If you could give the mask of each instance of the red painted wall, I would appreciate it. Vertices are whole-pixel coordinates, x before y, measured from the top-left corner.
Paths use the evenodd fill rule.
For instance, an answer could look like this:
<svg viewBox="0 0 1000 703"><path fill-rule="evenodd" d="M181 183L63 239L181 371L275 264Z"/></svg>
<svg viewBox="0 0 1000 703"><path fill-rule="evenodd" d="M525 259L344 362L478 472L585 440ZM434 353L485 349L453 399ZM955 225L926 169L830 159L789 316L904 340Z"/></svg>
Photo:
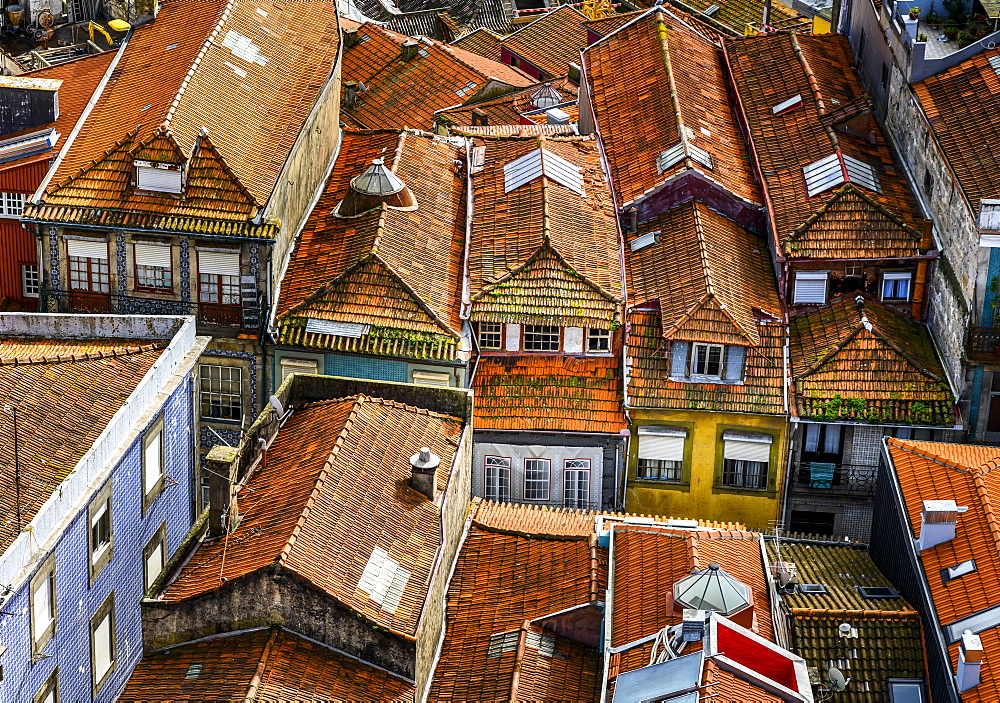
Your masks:
<svg viewBox="0 0 1000 703"><path fill-rule="evenodd" d="M536 66L513 53L506 47L502 46L501 51L500 62L509 65L515 66L525 73L540 81L547 80L551 78L549 74L543 71Z"/></svg>
<svg viewBox="0 0 1000 703"><path fill-rule="evenodd" d="M24 228L16 218L0 218L0 300L7 298L17 308L35 310L39 301L35 298L23 298L21 289L20 270L21 264L37 264L37 254L34 236ZM42 181L49 166L49 160L40 161L21 166L6 168L0 163L0 192L15 192L30 195Z"/></svg>

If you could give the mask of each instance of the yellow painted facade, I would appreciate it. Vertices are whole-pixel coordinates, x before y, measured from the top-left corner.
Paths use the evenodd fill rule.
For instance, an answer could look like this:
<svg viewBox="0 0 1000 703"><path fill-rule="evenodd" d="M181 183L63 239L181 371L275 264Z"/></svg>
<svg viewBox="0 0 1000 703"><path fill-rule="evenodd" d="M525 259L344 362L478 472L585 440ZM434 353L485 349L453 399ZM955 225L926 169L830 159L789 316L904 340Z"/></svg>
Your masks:
<svg viewBox="0 0 1000 703"><path fill-rule="evenodd" d="M678 410L631 409L632 430L628 461L628 481L625 507L628 512L669 517L737 522L751 528L766 529L779 517L781 492L785 478L790 425L786 416ZM771 447L767 490L747 490L721 487L723 448L722 434L729 429L771 434L774 438ZM638 427L650 425L684 428L688 432L684 462L684 480L679 484L637 479Z"/></svg>
<svg viewBox="0 0 1000 703"><path fill-rule="evenodd" d="M824 34L832 32L832 26L830 21L818 15L814 15L812 18L812 34Z"/></svg>

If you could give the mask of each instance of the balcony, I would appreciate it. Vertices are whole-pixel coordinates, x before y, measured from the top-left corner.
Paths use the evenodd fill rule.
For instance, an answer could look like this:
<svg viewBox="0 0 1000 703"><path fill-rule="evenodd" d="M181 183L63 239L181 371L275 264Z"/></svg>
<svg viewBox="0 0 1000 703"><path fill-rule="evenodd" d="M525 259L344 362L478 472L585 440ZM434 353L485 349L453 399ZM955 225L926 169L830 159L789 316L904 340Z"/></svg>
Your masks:
<svg viewBox="0 0 1000 703"><path fill-rule="evenodd" d="M199 333L226 335L245 334L261 335L267 318L262 293L256 293L255 298L243 297L243 305L226 305L114 294L104 294L79 291L49 290L42 292L41 310L55 310L59 312L148 315L192 315L196 317Z"/></svg>
<svg viewBox="0 0 1000 703"><path fill-rule="evenodd" d="M816 462L802 462L796 466L794 477L793 488L795 492L822 495L832 495L868 497L873 496L879 467L867 465L835 464Z"/></svg>
<svg viewBox="0 0 1000 703"><path fill-rule="evenodd" d="M1000 327L971 327L966 348L967 357L970 362L987 363L1000 363Z"/></svg>

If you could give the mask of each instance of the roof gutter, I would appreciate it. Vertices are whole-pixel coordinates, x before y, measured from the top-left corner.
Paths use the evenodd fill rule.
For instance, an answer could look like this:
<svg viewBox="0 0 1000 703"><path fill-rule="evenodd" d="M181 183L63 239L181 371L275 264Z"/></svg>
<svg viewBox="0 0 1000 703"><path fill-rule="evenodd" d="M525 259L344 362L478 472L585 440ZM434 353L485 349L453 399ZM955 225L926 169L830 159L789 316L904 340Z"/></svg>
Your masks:
<svg viewBox="0 0 1000 703"><path fill-rule="evenodd" d="M134 227L120 227L105 225L98 225L79 223L66 223L30 218L24 218L19 221L23 223L42 225L70 227L74 229L95 229L104 232L112 231L148 233L176 236L188 236L211 239L230 240L241 242L251 241L256 242L275 243L275 238L259 237L244 237L232 235L219 235L210 233L190 232ZM54 173L55 166L48 173Z"/></svg>
<svg viewBox="0 0 1000 703"><path fill-rule="evenodd" d="M40 184L28 201L37 205L47 189L50 182L56 172L61 165L67 153L101 96L127 47L130 40L135 30L134 26L126 36L108 67L105 73L66 140L62 148Z"/></svg>

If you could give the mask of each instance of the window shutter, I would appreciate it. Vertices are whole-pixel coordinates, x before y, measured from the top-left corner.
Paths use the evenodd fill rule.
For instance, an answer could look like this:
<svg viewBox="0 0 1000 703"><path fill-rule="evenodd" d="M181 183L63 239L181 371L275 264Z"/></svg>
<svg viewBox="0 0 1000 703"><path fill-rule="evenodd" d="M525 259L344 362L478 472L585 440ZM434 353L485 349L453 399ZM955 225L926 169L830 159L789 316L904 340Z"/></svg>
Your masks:
<svg viewBox="0 0 1000 703"><path fill-rule="evenodd" d="M638 431L639 448L638 453L638 459L647 459L669 461L683 461L684 449L687 434L686 430L666 427L640 427Z"/></svg>
<svg viewBox="0 0 1000 703"><path fill-rule="evenodd" d="M240 255L236 252L217 252L198 250L198 261L199 273L233 276L240 276Z"/></svg>
<svg viewBox="0 0 1000 703"><path fill-rule="evenodd" d="M171 249L169 245L160 245L141 243L134 244L135 256L135 261L136 265L169 269L171 268Z"/></svg>
<svg viewBox="0 0 1000 703"><path fill-rule="evenodd" d="M142 166L136 166L137 188L143 190L180 194L183 190L183 178L181 169L171 169Z"/></svg>
<svg viewBox="0 0 1000 703"><path fill-rule="evenodd" d="M725 459L761 462L769 462L772 439L771 435L736 432L725 432L723 436L724 444L724 455Z"/></svg>
<svg viewBox="0 0 1000 703"><path fill-rule="evenodd" d="M802 271L795 274L793 297L793 304L822 304L826 301L828 271Z"/></svg>
<svg viewBox="0 0 1000 703"><path fill-rule="evenodd" d="M742 381L744 377L744 364L746 348L738 345L731 345L726 347L725 380L734 381Z"/></svg>
<svg viewBox="0 0 1000 703"><path fill-rule="evenodd" d="M73 257L88 258L104 260L108 260L108 246L107 241L101 240L83 240L69 239L67 242L67 251L68 255Z"/></svg>
<svg viewBox="0 0 1000 703"><path fill-rule="evenodd" d="M688 342L671 342L671 368L670 375L673 377L687 377L687 366L688 352L690 345Z"/></svg>

